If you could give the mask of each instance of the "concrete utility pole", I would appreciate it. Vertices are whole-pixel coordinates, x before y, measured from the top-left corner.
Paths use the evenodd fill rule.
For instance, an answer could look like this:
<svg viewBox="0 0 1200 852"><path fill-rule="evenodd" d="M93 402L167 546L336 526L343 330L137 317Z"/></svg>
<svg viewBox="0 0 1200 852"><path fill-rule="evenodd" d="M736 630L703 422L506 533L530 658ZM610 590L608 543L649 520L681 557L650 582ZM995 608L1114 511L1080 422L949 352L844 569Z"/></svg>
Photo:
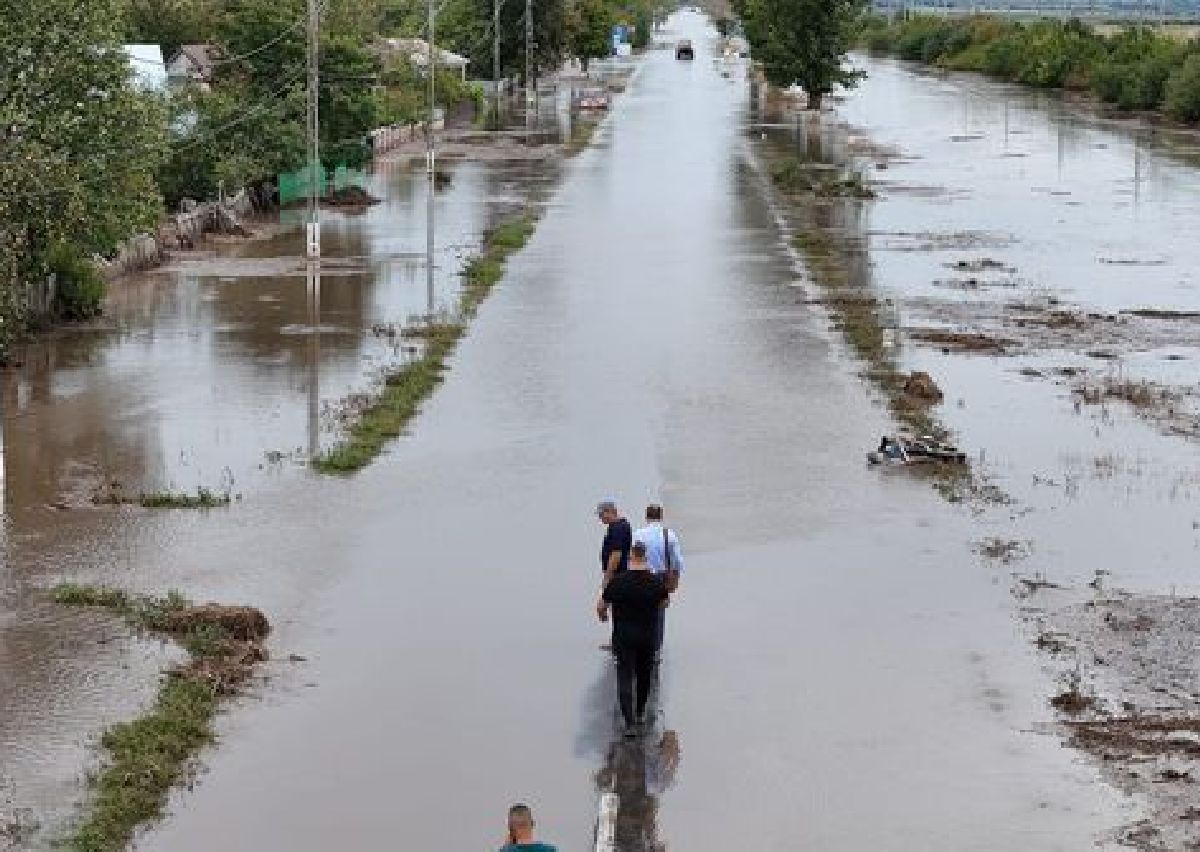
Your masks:
<svg viewBox="0 0 1200 852"><path fill-rule="evenodd" d="M500 130L500 42L500 16L502 4L501 0L493 0L493 78L494 82L493 97L493 117L494 129Z"/></svg>
<svg viewBox="0 0 1200 852"><path fill-rule="evenodd" d="M312 259L320 258L321 250L319 209L321 189L321 168L319 156L319 52L320 12L318 0L308 0L307 43L308 86L307 99L307 124L309 173L308 188L308 219L306 230L307 256Z"/></svg>
<svg viewBox="0 0 1200 852"><path fill-rule="evenodd" d="M532 126L533 110L535 99L536 86L533 80L533 13L532 0L526 0L525 9L525 68L526 100L526 119L527 127Z"/></svg>
<svg viewBox="0 0 1200 852"><path fill-rule="evenodd" d="M428 190L427 205L426 287L427 291L427 323L433 325L435 308L434 279L435 226L436 159L435 140L436 86L437 65L436 50L434 43L436 12L433 0L427 0L427 37L428 110L426 134Z"/></svg>

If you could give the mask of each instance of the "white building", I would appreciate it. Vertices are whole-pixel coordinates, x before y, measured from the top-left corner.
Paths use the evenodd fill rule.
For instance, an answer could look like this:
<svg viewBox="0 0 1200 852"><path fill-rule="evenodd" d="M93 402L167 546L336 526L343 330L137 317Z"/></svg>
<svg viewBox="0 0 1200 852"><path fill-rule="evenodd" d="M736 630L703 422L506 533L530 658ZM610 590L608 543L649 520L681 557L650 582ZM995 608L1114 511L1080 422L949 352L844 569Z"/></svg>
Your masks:
<svg viewBox="0 0 1200 852"><path fill-rule="evenodd" d="M407 60L416 68L424 70L427 66L429 55L429 46L427 40L416 38L407 38L403 39L389 38L381 42L383 56L399 56ZM470 60L455 53L435 46L434 50L435 60L438 68L457 72L464 82L467 78L467 70Z"/></svg>
<svg viewBox="0 0 1200 852"><path fill-rule="evenodd" d="M168 84L168 76L160 45L151 44L127 44L122 47L128 56L133 86L141 92L166 93Z"/></svg>

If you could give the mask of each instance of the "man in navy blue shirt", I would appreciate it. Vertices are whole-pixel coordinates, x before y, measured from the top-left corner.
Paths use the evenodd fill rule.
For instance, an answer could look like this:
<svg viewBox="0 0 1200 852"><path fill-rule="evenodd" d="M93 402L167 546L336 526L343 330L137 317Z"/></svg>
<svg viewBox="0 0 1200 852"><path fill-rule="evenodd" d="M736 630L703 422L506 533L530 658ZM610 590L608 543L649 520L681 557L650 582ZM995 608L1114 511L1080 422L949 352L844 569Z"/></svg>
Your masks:
<svg viewBox="0 0 1200 852"><path fill-rule="evenodd" d="M619 572L628 569L629 552L632 546L633 535L631 525L620 513L614 501L604 500L597 505L597 516L606 527L600 554L601 566L604 577L603 586L607 586L613 577Z"/></svg>

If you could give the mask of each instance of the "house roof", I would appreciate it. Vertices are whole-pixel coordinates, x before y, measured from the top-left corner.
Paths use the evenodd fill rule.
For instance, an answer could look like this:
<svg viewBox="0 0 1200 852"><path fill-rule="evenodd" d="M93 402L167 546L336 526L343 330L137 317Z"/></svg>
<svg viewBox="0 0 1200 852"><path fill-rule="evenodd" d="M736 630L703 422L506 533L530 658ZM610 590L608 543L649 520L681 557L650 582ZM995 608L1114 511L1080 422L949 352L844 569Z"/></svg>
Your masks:
<svg viewBox="0 0 1200 852"><path fill-rule="evenodd" d="M424 67L428 59L429 47L426 40L417 38L406 38L402 39L391 38L382 40L386 52L401 54L415 65ZM471 61L462 56L435 45L436 61L440 67L465 68Z"/></svg>
<svg viewBox="0 0 1200 852"><path fill-rule="evenodd" d="M184 44L171 59L172 64L182 57L186 58L195 69L198 75L205 79L210 79L215 64L222 56L222 52L218 46L210 44L198 43L196 44Z"/></svg>
<svg viewBox="0 0 1200 852"><path fill-rule="evenodd" d="M160 45L155 44L124 44L123 48L128 57L134 87L141 91L154 92L166 91L167 85L167 73Z"/></svg>

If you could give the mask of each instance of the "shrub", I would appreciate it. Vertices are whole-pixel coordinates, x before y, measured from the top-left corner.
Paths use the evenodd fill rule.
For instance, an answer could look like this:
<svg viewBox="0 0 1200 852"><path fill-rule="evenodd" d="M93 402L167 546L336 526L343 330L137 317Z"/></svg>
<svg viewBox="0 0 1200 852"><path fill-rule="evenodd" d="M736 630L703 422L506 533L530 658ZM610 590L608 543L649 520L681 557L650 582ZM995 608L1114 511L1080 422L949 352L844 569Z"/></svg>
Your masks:
<svg viewBox="0 0 1200 852"><path fill-rule="evenodd" d="M1170 76L1165 87L1164 109L1175 120L1194 123L1200 121L1200 53L1192 53L1186 59Z"/></svg>
<svg viewBox="0 0 1200 852"><path fill-rule="evenodd" d="M1023 47L1020 29L1017 28L988 45L984 59L984 71L989 74L1006 79L1012 79L1016 77L1022 59Z"/></svg>
<svg viewBox="0 0 1200 852"><path fill-rule="evenodd" d="M91 318L101 313L105 294L105 283L96 266L72 245L61 243L52 249L48 256L49 267L57 277L53 309L54 314L58 319L73 320L82 320Z"/></svg>

